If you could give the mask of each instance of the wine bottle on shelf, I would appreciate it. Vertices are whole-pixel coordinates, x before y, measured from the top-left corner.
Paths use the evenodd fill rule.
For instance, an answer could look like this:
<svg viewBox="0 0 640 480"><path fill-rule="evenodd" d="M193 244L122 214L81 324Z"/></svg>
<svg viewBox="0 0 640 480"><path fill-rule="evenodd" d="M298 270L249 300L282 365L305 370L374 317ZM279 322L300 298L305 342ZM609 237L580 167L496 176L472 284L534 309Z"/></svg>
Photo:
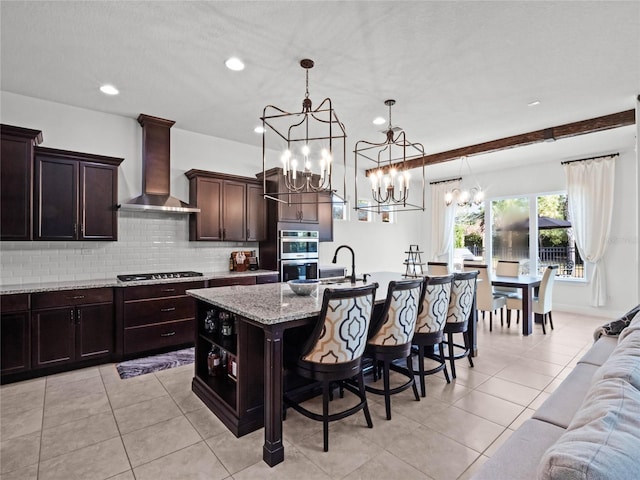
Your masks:
<svg viewBox="0 0 640 480"><path fill-rule="evenodd" d="M219 374L221 363L221 356L219 347L214 345L209 352L207 360L208 372L210 376L216 376Z"/></svg>

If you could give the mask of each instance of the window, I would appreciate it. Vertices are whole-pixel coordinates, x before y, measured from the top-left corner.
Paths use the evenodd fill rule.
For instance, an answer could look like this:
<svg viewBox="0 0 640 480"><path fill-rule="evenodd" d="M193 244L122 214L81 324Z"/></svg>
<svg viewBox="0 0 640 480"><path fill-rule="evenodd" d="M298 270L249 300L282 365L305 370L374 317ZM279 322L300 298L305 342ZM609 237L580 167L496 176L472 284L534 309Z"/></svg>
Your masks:
<svg viewBox="0 0 640 480"><path fill-rule="evenodd" d="M558 278L584 280L586 277L584 264L575 245L570 222L567 218L568 213L566 192L549 194L536 194L487 200L489 210L485 212L484 206L458 207L456 216L455 233L455 248L468 248L474 255L482 257L494 267L498 260L520 260L522 274L539 274L549 265L558 265Z"/></svg>

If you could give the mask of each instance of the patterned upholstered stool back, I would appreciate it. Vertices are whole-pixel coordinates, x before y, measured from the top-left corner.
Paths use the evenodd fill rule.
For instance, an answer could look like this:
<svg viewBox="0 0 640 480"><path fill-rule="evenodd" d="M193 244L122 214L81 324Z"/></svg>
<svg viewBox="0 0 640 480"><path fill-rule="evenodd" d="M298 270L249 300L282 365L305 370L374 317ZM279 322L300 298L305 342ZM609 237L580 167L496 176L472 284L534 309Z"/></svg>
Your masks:
<svg viewBox="0 0 640 480"><path fill-rule="evenodd" d="M453 275L444 276L426 277L421 306L416 325L415 333L437 333L442 331L446 322L450 300Z"/></svg>
<svg viewBox="0 0 640 480"><path fill-rule="evenodd" d="M472 308L476 289L476 279L479 271L470 271L472 272L455 273L453 281L446 323L463 323L467 321Z"/></svg>
<svg viewBox="0 0 640 480"><path fill-rule="evenodd" d="M421 278L389 283L387 297L383 309L372 325L369 343L376 345L402 345L410 342L414 334L422 287L423 279Z"/></svg>
<svg viewBox="0 0 640 480"><path fill-rule="evenodd" d="M362 356L367 342L367 337L372 315L376 288L378 283L363 287L344 289L325 289L322 308L315 328L303 350L302 360L315 363L344 363L352 361Z"/></svg>

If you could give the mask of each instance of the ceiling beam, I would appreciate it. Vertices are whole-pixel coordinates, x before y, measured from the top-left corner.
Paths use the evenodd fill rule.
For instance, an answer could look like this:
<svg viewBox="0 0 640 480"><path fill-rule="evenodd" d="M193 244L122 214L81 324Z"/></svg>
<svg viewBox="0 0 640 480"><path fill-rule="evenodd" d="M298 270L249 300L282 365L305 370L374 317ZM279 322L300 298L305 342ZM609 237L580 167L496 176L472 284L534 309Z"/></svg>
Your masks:
<svg viewBox="0 0 640 480"><path fill-rule="evenodd" d="M484 154L537 143L562 139L635 124L635 108L625 111L590 119L557 126L473 145L433 154L426 155L405 161L405 167L409 169L446 162L459 159L460 157ZM368 169L366 172L367 176L376 169ZM402 163L397 163L393 166L400 167ZM385 172L391 167L385 167Z"/></svg>

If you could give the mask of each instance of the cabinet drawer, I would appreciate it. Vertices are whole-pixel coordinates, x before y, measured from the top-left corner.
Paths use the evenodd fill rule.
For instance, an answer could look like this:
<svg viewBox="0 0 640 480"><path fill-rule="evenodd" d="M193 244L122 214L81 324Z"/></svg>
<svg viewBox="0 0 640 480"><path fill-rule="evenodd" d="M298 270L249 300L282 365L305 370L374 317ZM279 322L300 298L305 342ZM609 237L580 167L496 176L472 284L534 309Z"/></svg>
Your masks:
<svg viewBox="0 0 640 480"><path fill-rule="evenodd" d="M263 275L256 276L256 283L259 284L275 283L279 282L279 275L276 273L273 274Z"/></svg>
<svg viewBox="0 0 640 480"><path fill-rule="evenodd" d="M167 347L194 342L195 334L195 320L189 319L162 323L148 326L128 328L124 330L124 353L128 354Z"/></svg>
<svg viewBox="0 0 640 480"><path fill-rule="evenodd" d="M256 276L242 276L240 277L229 277L213 279L209 279L209 287L217 287L239 285L256 285Z"/></svg>
<svg viewBox="0 0 640 480"><path fill-rule="evenodd" d="M184 282L168 283L140 286L125 287L123 295L125 301L134 300L185 295L186 290L191 289L204 288L204 281L199 281L195 282Z"/></svg>
<svg viewBox="0 0 640 480"><path fill-rule="evenodd" d="M4 295L0 296L0 309L3 314L12 312L29 311L29 294L11 294L9 295Z"/></svg>
<svg viewBox="0 0 640 480"><path fill-rule="evenodd" d="M56 307L113 302L113 290L110 288L97 288L95 289L83 289L58 291L32 294L32 309L40 309Z"/></svg>
<svg viewBox="0 0 640 480"><path fill-rule="evenodd" d="M129 327L153 324L174 320L195 318L195 299L189 296L180 296L178 297L172 297L147 300L141 300L125 302L124 307L124 327Z"/></svg>

